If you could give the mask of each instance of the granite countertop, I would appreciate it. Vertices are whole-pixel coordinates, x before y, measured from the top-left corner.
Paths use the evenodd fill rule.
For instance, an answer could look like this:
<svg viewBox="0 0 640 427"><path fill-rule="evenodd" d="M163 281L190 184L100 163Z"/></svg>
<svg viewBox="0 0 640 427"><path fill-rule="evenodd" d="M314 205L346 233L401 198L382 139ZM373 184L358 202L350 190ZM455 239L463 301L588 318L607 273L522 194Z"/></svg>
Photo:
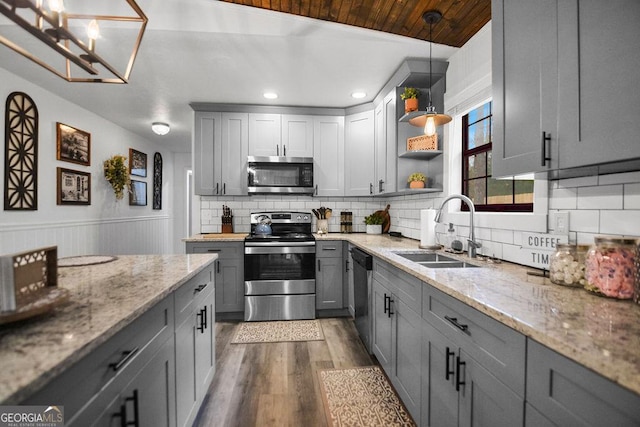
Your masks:
<svg viewBox="0 0 640 427"><path fill-rule="evenodd" d="M199 272L218 257L214 254L194 254L190 255L134 255L120 256L113 262L79 267L58 267L58 286L69 290L69 300L47 314L23 321L0 326L0 404L17 404L102 344Z"/></svg>
<svg viewBox="0 0 640 427"><path fill-rule="evenodd" d="M248 234L249 233L205 233L188 237L181 240L184 242L200 242L213 240L214 241L243 241Z"/></svg>
<svg viewBox="0 0 640 427"><path fill-rule="evenodd" d="M329 234L316 240L346 240L493 318L634 392L640 395L640 306L629 300L623 301L593 295L580 288L573 288L556 285L544 278L528 275L527 271L541 271L506 262L496 263L450 254L446 254L485 267L461 269L429 269L407 260L393 252L419 250L419 241L378 235L354 234Z"/></svg>

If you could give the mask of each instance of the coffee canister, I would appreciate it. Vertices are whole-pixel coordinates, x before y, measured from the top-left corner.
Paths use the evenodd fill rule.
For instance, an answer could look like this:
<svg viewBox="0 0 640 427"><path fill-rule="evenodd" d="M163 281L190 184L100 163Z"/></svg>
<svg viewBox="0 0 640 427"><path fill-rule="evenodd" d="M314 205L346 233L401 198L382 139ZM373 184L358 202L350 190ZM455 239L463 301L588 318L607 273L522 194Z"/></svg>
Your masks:
<svg viewBox="0 0 640 427"><path fill-rule="evenodd" d="M587 254L585 265L585 276L586 280L585 289L596 294L619 299L630 299L634 297L636 269L636 255L637 239L615 237L599 236L594 239L594 243Z"/></svg>

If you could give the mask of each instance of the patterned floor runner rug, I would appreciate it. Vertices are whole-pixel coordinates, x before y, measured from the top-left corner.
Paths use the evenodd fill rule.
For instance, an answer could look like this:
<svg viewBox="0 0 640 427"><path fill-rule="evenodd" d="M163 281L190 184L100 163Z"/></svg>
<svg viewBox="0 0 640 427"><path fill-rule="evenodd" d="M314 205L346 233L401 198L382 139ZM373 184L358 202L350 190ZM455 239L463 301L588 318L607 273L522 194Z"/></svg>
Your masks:
<svg viewBox="0 0 640 427"><path fill-rule="evenodd" d="M414 422L399 399L395 391L380 368L376 366L346 369L331 369L318 371L328 424L334 427L402 426L415 427Z"/></svg>
<svg viewBox="0 0 640 427"><path fill-rule="evenodd" d="M253 322L244 322L239 324L231 344L238 344L278 342L325 340L319 320L297 320L295 321Z"/></svg>

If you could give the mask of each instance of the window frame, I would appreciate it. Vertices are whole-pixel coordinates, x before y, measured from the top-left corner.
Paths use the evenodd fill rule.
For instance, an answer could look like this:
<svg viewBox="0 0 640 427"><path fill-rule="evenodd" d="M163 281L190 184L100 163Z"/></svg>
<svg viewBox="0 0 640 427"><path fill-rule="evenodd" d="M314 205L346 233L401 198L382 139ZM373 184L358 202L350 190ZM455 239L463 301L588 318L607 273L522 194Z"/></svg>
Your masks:
<svg viewBox="0 0 640 427"><path fill-rule="evenodd" d="M493 130L493 104L492 100L488 100L478 105L461 116L461 194L468 196L468 184L477 178L468 178L469 164L469 158L483 153L487 153L487 160L485 166L485 175L483 175L485 182L485 196L488 200L489 188L489 183L492 176L488 172L489 157L492 152ZM485 204L474 204L475 210L479 212L502 212L506 213L511 212L530 213L534 213L534 203L515 203ZM469 129L474 125L488 119L490 120L489 127L490 137L488 143L469 149ZM489 103L489 114L482 117L469 124L469 113ZM516 199L516 178L511 178L512 201ZM469 211L469 207L466 203L462 203L461 208L462 211ZM533 196L535 201L535 192Z"/></svg>

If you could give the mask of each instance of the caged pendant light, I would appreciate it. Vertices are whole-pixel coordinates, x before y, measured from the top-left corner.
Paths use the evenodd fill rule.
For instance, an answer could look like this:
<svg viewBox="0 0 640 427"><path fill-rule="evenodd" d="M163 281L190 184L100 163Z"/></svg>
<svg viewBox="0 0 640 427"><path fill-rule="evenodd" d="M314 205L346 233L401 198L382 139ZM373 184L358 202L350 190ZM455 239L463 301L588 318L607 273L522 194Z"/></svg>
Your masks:
<svg viewBox="0 0 640 427"><path fill-rule="evenodd" d="M438 114L435 108L432 104L431 88L432 84L432 26L441 20L442 14L438 11L433 10L423 13L423 21L429 25L429 79L428 102L427 108L424 114L410 119L409 122L412 126L423 127L425 135L432 136L436 133L436 128L441 125L448 123L452 120L451 116L444 114Z"/></svg>

